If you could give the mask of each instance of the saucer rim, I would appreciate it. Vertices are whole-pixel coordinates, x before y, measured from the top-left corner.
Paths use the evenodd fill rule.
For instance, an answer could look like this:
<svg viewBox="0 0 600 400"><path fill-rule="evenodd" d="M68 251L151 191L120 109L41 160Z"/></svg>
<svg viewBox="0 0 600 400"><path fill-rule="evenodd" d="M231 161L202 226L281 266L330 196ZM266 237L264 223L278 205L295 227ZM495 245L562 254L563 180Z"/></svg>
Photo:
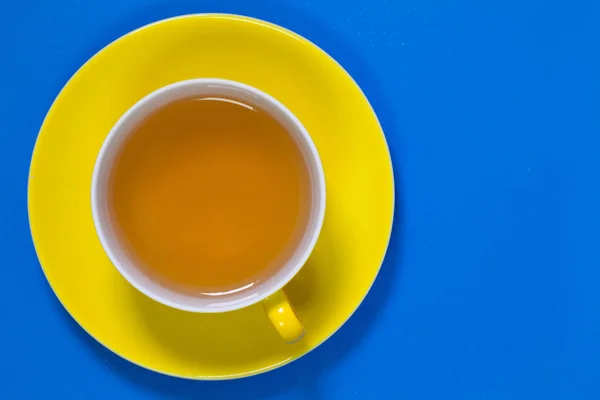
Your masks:
<svg viewBox="0 0 600 400"><path fill-rule="evenodd" d="M277 369L303 357L315 350L328 340L345 325L356 312L371 290L380 272L389 248L394 224L396 200L394 168L389 145L377 114L367 96L351 74L332 56L316 44L303 36L286 28L271 22L239 14L221 13L191 13L170 17L152 22L137 28L120 36L101 48L89 58L74 72L63 86L49 108L40 127L33 149L29 167L28 180L27 203L29 228L36 255L45 278L53 293L69 316L73 319L82 330L110 352L127 361L141 368L166 376L194 381L218 381L239 379L259 375ZM41 134L50 115L56 111L54 106L64 94L65 90L77 76L95 57L120 40L157 25L176 20L196 17L232 19L268 27L293 37L295 39L303 41L312 46L329 58L342 71L350 78L364 98L377 122L387 153L390 166L391 184L391 216L389 225L385 250L376 272L366 292L345 320L314 346L301 354L261 368L239 373L220 375L203 375L191 376L175 374L153 368L131 359L110 348L85 328L73 315L65 305L50 281L41 260L31 222L31 200L32 168Z"/></svg>

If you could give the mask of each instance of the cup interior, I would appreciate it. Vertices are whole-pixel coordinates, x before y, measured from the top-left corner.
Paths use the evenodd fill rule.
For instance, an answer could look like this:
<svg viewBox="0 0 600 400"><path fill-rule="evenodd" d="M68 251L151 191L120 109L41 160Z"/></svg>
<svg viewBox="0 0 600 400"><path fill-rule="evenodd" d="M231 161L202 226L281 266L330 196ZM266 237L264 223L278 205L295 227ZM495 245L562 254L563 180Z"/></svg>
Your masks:
<svg viewBox="0 0 600 400"><path fill-rule="evenodd" d="M152 92L134 105L119 119L106 138L97 157L92 180L92 208L95 227L106 254L117 269L133 286L146 295L166 305L187 311L202 312L224 312L245 307L261 300L283 287L303 266L315 245L323 222L325 206L325 187L323 169L315 146L306 130L298 119L281 103L269 95L253 87L237 82L219 79L196 79L175 83ZM310 182L310 191L309 220L296 248L267 277L251 287L214 296L181 290L165 284L148 273L122 242L117 231L109 202L111 172L125 142L133 132L135 127L156 110L172 102L196 96L223 96L256 106L267 112L284 126L299 148L305 160Z"/></svg>

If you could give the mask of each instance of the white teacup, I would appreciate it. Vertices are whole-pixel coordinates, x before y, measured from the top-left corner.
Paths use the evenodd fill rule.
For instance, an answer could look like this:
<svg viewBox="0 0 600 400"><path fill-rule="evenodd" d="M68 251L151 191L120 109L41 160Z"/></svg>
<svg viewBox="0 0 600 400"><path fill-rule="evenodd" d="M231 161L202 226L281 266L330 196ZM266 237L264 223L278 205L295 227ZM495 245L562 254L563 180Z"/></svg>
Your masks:
<svg viewBox="0 0 600 400"><path fill-rule="evenodd" d="M282 289L301 269L314 248L323 223L325 208L325 183L322 165L316 148L310 136L299 120L281 103L269 95L253 87L234 81L210 78L181 81L159 89L147 95L130 108L117 122L107 136L98 155L93 173L91 194L93 218L100 241L108 257L123 277L139 291L158 302L180 310L203 313L212 313L236 310L261 302L270 319L282 338L289 342L298 341L304 334L304 330ZM137 125L150 114L169 103L181 99L206 95L222 96L236 99L261 108L279 121L296 142L305 158L311 181L311 200L309 218L305 231L297 247L273 274L250 289L217 297L196 296L177 291L160 283L148 275L127 252L113 229L113 219L108 203L108 190L110 173L121 147Z"/></svg>

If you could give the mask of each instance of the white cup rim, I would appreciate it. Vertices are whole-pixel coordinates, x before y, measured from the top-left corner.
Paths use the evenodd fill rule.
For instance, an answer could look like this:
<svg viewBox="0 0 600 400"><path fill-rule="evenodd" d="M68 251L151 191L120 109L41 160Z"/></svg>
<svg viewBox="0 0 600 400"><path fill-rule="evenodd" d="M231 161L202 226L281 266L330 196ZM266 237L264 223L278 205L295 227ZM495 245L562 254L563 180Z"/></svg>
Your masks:
<svg viewBox="0 0 600 400"><path fill-rule="evenodd" d="M323 169L317 149L309 134L300 121L287 107L270 95L251 86L235 81L217 78L200 78L176 82L158 89L145 96L125 112L113 127L105 139L97 157L92 178L91 197L93 221L100 241L109 259L121 275L136 289L159 303L185 311L211 313L231 311L247 307L263 300L285 286L302 268L311 254L319 236L323 224L325 212L325 181ZM118 241L111 232L110 221L107 217L106 198L106 182L116 152L131 130L140 120L162 106L178 99L200 94L203 90L232 91L257 103L278 118L299 143L307 159L312 181L313 208L307 232L301 242L299 248L285 265L260 290L249 289L244 296L231 295L231 299L215 301L182 294L166 288L157 288L158 284L144 274L119 250Z"/></svg>

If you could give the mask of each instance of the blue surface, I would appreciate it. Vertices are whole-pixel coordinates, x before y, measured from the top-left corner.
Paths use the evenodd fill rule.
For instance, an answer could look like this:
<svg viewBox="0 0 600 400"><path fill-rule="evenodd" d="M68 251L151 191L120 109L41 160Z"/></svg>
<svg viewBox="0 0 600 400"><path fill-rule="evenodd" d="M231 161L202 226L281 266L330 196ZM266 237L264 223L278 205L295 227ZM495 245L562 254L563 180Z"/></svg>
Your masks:
<svg viewBox="0 0 600 400"><path fill-rule="evenodd" d="M248 1L128 0L23 2L0 0L0 178L3 190L0 200L0 249L3 255L0 285L0 399L68 398L79 399L212 399L217 398L312 399L600 399L600 60L600 1L418 1L368 0ZM328 51L355 77L372 102L387 134L397 177L398 208L391 247L381 274L362 307L332 339L304 358L282 369L257 377L231 382L193 382L164 377L135 367L108 352L86 335L60 306L43 277L29 235L26 205L26 186L30 156L40 124L54 97L79 66L110 41L141 25L177 14L212 11L240 13L270 20L300 33Z"/></svg>

